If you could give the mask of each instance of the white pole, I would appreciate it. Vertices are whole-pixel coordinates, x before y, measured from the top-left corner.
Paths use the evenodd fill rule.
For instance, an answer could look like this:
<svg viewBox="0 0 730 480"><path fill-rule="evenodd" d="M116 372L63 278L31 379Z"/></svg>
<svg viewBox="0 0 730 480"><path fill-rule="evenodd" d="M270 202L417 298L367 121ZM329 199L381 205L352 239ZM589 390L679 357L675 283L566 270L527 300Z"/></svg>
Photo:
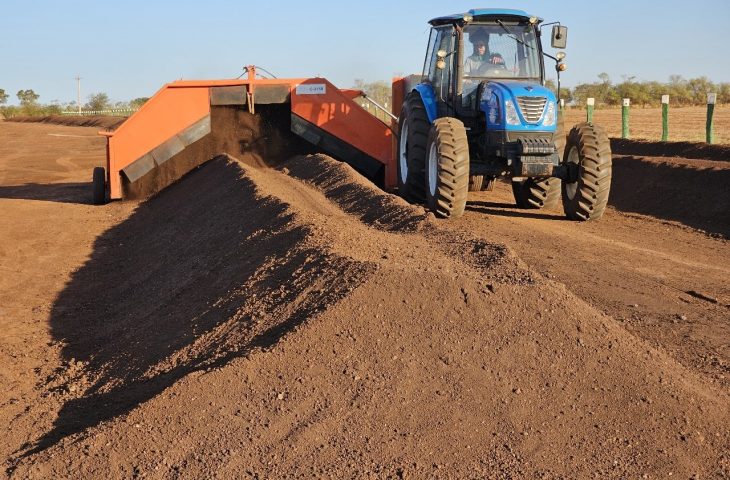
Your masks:
<svg viewBox="0 0 730 480"><path fill-rule="evenodd" d="M77 103L78 115L81 115L81 104L80 83L81 77L77 75L76 79L77 81Z"/></svg>
<svg viewBox="0 0 730 480"><path fill-rule="evenodd" d="M586 99L586 103L587 109L586 107L587 115L587 122L592 122L593 120L593 114L595 102L595 99L592 97L590 97Z"/></svg>

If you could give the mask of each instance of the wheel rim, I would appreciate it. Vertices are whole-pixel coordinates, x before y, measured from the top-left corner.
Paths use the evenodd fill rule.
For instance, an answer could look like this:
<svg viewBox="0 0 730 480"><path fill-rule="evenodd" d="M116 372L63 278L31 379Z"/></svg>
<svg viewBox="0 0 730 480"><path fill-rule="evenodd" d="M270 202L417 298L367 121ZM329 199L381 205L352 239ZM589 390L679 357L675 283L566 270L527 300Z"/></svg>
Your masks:
<svg viewBox="0 0 730 480"><path fill-rule="evenodd" d="M400 137L399 159L400 175L400 179L402 184L406 184L407 180L408 173L407 150L408 124L407 122L404 122Z"/></svg>
<svg viewBox="0 0 730 480"><path fill-rule="evenodd" d="M564 182L565 187L566 195L570 200L574 199L578 189L578 181L570 183ZM580 159L578 149L576 146L572 146L568 154L567 162L580 165Z"/></svg>
<svg viewBox="0 0 730 480"><path fill-rule="evenodd" d="M431 196L434 197L436 194L436 187L438 175L438 153L435 141L431 146L429 151L428 164L428 189Z"/></svg>

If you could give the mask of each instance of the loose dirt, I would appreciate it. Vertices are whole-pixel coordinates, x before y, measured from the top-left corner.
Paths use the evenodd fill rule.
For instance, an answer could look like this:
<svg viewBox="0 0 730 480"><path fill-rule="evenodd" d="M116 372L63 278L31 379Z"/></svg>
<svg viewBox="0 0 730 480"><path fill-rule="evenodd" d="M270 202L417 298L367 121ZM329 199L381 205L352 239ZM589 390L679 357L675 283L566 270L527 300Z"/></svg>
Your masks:
<svg viewBox="0 0 730 480"><path fill-rule="evenodd" d="M730 476L727 365L730 254L723 229L691 224L683 211L623 212L619 202L600 222L581 224L564 221L557 213L513 210L505 185L471 196L466 216L455 222L437 221L426 211L378 190L346 166L319 155L299 156L274 169L256 168L228 155L213 160L147 201L116 202L102 207L90 207L90 168L103 162L103 139L91 139L88 128L0 123L0 245L2 336L0 352L4 393L0 394L0 418L7 427L0 445L6 475L19 478L235 477L512 478ZM630 193L620 187L613 190L618 200Z"/></svg>

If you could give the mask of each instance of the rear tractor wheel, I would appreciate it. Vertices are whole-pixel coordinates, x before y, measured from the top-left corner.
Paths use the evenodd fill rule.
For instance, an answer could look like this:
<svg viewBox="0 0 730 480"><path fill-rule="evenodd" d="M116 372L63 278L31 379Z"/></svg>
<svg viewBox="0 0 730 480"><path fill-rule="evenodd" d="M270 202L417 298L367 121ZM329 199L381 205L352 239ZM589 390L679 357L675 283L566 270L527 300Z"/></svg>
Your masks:
<svg viewBox="0 0 730 480"><path fill-rule="evenodd" d="M484 175L469 175L469 182L468 191L472 192L475 191L482 191L484 186Z"/></svg>
<svg viewBox="0 0 730 480"><path fill-rule="evenodd" d="M486 175L469 175L469 187L468 189L470 192L475 191L492 191L494 188L494 177Z"/></svg>
<svg viewBox="0 0 730 480"><path fill-rule="evenodd" d="M428 148L426 184L426 194L428 207L435 212L437 216L445 218L461 216L465 209L469 185L469 149L466 131L462 122L454 118L446 118L436 119L432 126L429 135L427 144Z"/></svg>
<svg viewBox="0 0 730 480"><path fill-rule="evenodd" d="M563 182L562 195L565 214L570 219L583 221L600 219L604 212L608 201L611 183L612 171L612 165L610 143L605 131L600 127L587 123L580 123L572 128L567 138L564 162L568 168L568 179Z"/></svg>
<svg viewBox="0 0 730 480"><path fill-rule="evenodd" d="M513 193L518 208L533 209L552 208L556 207L560 199L561 189L561 181L557 178L549 178L541 180L537 180L533 178L528 178L527 180L519 181L511 181Z"/></svg>

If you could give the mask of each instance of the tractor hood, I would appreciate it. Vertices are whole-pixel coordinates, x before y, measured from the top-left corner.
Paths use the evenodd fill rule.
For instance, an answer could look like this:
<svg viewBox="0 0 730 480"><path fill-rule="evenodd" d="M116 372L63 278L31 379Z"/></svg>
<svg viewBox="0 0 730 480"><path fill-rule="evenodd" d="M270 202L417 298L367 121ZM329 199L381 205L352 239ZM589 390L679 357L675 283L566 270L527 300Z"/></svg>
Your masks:
<svg viewBox="0 0 730 480"><path fill-rule="evenodd" d="M480 108L487 116L488 127L509 130L534 130L555 131L555 121L551 120L557 113L556 96L551 90L539 84L530 82L511 80L487 81L480 100ZM517 113L517 120L509 114L513 111Z"/></svg>
<svg viewBox="0 0 730 480"><path fill-rule="evenodd" d="M497 81L491 80L487 82L487 88L501 93L502 100L512 99L515 102L517 97L545 97L549 101L556 101L555 96L552 91L545 87L536 83L532 83L523 81Z"/></svg>

